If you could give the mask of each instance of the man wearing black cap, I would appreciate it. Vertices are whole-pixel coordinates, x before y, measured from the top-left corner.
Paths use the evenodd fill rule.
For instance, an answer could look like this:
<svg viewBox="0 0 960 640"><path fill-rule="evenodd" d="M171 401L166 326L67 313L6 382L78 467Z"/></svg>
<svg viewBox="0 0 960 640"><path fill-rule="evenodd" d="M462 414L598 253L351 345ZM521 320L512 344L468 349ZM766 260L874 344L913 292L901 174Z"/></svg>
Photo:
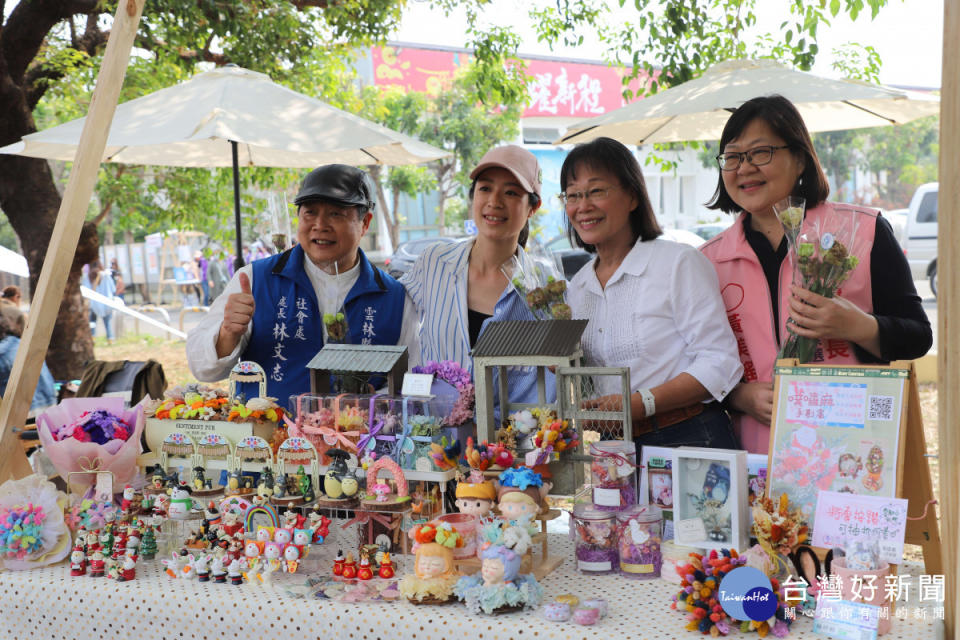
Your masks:
<svg viewBox="0 0 960 640"><path fill-rule="evenodd" d="M240 269L186 341L190 369L199 381L224 380L238 360L258 361L268 376L268 395L285 402L289 396L309 391L310 385L306 365L321 348L326 338L322 315L344 312L347 329L346 342L356 344L400 344L408 347L411 367L420 362L416 310L397 281L371 264L358 244L369 228L375 204L373 184L365 172L352 166L333 164L317 168L305 177L295 201L298 211L297 245L281 254L258 260Z"/></svg>

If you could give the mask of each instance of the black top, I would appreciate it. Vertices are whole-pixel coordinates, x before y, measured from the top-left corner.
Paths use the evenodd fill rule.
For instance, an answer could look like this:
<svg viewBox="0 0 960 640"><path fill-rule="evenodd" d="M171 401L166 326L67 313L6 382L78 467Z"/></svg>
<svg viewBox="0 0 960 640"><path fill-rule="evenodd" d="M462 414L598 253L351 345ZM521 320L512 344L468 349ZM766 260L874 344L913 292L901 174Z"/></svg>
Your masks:
<svg viewBox="0 0 960 640"><path fill-rule="evenodd" d="M881 359L854 344L856 356L863 363L878 363L904 359L914 359L926 354L932 345L932 329L914 285L908 263L888 221L878 215L870 258L871 264L870 271L873 311L878 323ZM787 254L787 240L785 236L775 251L763 233L753 229L750 223L751 217L749 213L744 218L744 230L747 241L756 255L763 269L771 295L771 300L779 300L779 275L780 265ZM775 332L779 344L779 310L777 304L772 304Z"/></svg>
<svg viewBox="0 0 960 640"><path fill-rule="evenodd" d="M481 330L483 322L492 316L469 308L468 308L468 328L469 340L471 348L475 346Z"/></svg>

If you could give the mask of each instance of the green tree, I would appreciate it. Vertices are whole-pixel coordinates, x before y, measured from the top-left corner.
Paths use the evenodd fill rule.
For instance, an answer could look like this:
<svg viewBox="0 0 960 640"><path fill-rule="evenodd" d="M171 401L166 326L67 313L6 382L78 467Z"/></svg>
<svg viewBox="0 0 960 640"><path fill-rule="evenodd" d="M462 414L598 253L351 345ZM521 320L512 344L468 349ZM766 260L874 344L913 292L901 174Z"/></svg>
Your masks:
<svg viewBox="0 0 960 640"><path fill-rule="evenodd" d="M343 3L326 0L264 0L184 3L180 0L152 0L141 21L123 99L129 99L194 75L201 63L220 65L232 63L269 74L273 79L325 97L354 94L339 91L341 80L328 82L349 60L354 48L383 40L397 26L406 0L352 0ZM5 3L0 42L0 145L10 144L42 127L85 113L117 0L19 0ZM92 342L79 289L80 267L97 256L97 222L108 219L119 231L127 223L155 220L158 227L178 220L199 225L202 217L189 201L178 211L173 189L187 183L218 187L207 192L222 205L225 197L223 171L106 168L74 259L48 353L48 363L57 378L77 377L92 355ZM61 199L50 165L46 161L7 155L0 158L0 206L18 237L30 267L32 288L36 285ZM276 184L271 174L244 171L245 187L254 179ZM211 204L202 211L227 212L233 207ZM438 9L448 11L456 4L448 0L437 0ZM480 8L487 0L472 0L471 5ZM194 187L190 195L204 191Z"/></svg>
<svg viewBox="0 0 960 640"><path fill-rule="evenodd" d="M907 206L913 193L918 185L938 180L939 132L939 120L935 117L928 117L901 126L880 128L869 130L869 137L864 141L862 168L870 173L877 188L877 195L870 204L886 208L901 208Z"/></svg>

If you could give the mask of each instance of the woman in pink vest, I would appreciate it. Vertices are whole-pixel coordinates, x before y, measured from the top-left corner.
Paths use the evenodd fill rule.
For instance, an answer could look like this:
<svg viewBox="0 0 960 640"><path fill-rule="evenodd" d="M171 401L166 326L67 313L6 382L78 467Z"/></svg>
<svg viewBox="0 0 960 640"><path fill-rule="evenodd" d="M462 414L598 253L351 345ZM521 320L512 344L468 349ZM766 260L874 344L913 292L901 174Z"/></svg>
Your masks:
<svg viewBox="0 0 960 640"><path fill-rule="evenodd" d="M719 403L738 384L742 371L733 335L722 314L724 309L713 270L708 260L692 247L658 238L661 232L648 197L640 167L632 152L619 142L602 137L572 149L562 165L560 178L571 241L597 256L570 280L568 301L575 317L590 320L581 340L587 365L630 368L633 437L638 445L738 448L729 418ZM590 406L621 407L622 394L617 394L619 380L597 378L602 396Z"/></svg>
<svg viewBox="0 0 960 640"><path fill-rule="evenodd" d="M735 224L700 248L716 268L729 323L735 335L744 369L743 379L727 399L742 446L752 452L767 453L773 404L773 370L779 347L788 336L787 321L792 318L791 332L821 341L814 360L825 364L874 363L921 357L930 348L933 334L911 278L909 267L888 223L875 209L826 202L830 189L803 120L793 104L781 96L764 96L747 101L730 116L721 135L718 161L720 173L717 189L707 207L738 215ZM783 228L772 206L791 194L806 199L805 230L840 205L853 210L858 217L853 251L860 261L834 298L825 298L791 284L792 274Z"/></svg>

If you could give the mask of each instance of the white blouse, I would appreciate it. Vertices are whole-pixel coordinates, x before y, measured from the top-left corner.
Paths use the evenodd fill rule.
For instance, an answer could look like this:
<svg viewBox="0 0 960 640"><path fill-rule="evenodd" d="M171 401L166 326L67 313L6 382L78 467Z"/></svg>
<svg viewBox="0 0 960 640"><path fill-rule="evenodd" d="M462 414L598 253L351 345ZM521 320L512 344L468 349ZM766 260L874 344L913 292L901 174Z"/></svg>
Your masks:
<svg viewBox="0 0 960 640"><path fill-rule="evenodd" d="M575 318L590 320L581 340L587 366L626 366L630 368L632 390L656 387L685 372L696 378L716 400L722 400L740 381L743 369L719 291L717 275L708 259L693 247L661 239L637 242L602 289L591 261L570 281L568 298ZM616 382L611 376L599 377L602 393L616 393Z"/></svg>

